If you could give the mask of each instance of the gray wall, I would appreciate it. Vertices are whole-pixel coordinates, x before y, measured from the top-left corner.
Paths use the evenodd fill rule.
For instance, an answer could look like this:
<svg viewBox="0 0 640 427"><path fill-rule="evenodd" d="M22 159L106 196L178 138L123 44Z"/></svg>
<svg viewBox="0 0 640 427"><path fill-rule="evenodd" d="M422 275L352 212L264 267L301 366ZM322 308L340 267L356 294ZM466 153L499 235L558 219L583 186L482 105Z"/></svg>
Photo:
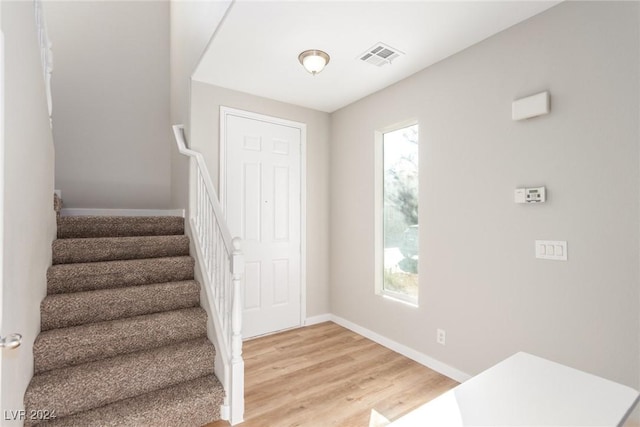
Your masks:
<svg viewBox="0 0 640 427"><path fill-rule="evenodd" d="M191 102L191 135L190 146L204 155L217 189L219 173L219 107L225 106L300 122L307 124L307 276L306 292L308 317L329 313L329 209L330 205L329 192L329 135L330 123L329 114L267 99L194 81L192 85Z"/></svg>
<svg viewBox="0 0 640 427"><path fill-rule="evenodd" d="M56 146L56 188L62 189L65 207L110 208L170 208L171 166L170 162L169 75L169 1L140 2L126 1L47 2L47 18L54 51L53 95L54 109L54 138Z"/></svg>
<svg viewBox="0 0 640 427"><path fill-rule="evenodd" d="M331 312L472 375L522 349L637 388L639 384L639 112L639 18L637 3L566 2L383 90L332 114L331 155ZM416 117L420 125L420 285L419 308L413 308L374 295L374 130ZM511 100L549 89L552 95L552 114L520 123L510 120ZM534 259L535 239L568 240L568 262L558 262ZM515 205L512 196L516 187L546 185L549 201L541 205ZM447 331L447 346L436 345L436 327Z"/></svg>
<svg viewBox="0 0 640 427"><path fill-rule="evenodd" d="M51 264L51 242L55 235L55 226L53 206L54 153L35 25L33 2L2 2L2 27L5 37L5 100L3 185L2 194L4 199L2 275L3 285L2 327L0 335L17 332L23 334L23 344L15 350L2 350L2 399L0 406L3 410L20 410L23 406L23 396L33 372L33 343L40 329L40 303L46 293L46 270ZM2 421L2 425L22 425L21 422Z"/></svg>
<svg viewBox="0 0 640 427"><path fill-rule="evenodd" d="M189 114L189 98L191 76L195 73L201 57L204 53L213 33L217 28L230 5L232 0L221 0L213 2L193 1L170 1L170 19L171 29L170 33L171 87L171 115L172 123L187 123Z"/></svg>
<svg viewBox="0 0 640 427"><path fill-rule="evenodd" d="M170 41L171 97L171 124L184 124L187 132L189 128L189 122L191 79L212 35L217 28L230 5L231 0L209 1L170 1L170 20L171 28ZM188 200L188 159L179 153L172 135L171 140L171 203L173 207L187 208Z"/></svg>

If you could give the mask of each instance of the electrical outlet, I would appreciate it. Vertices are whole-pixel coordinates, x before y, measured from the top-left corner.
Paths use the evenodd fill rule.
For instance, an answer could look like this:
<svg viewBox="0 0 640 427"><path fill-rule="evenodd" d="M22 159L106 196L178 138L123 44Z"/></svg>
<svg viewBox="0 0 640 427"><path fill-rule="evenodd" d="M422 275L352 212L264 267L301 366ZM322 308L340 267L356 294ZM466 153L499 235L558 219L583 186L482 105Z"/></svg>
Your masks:
<svg viewBox="0 0 640 427"><path fill-rule="evenodd" d="M443 345L443 346L446 345L446 332L442 329L437 329L437 343Z"/></svg>

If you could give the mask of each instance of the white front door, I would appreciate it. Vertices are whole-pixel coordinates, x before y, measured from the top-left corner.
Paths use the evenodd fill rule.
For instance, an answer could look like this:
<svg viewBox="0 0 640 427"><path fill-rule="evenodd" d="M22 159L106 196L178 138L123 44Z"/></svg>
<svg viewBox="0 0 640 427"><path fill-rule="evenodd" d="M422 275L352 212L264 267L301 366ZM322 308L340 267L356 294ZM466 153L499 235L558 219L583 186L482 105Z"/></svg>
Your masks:
<svg viewBox="0 0 640 427"><path fill-rule="evenodd" d="M245 339L301 325L301 253L302 177L301 168L304 125L227 109L222 109L222 120L223 201L227 219L232 235L242 237L246 266L244 279L244 309L242 334Z"/></svg>

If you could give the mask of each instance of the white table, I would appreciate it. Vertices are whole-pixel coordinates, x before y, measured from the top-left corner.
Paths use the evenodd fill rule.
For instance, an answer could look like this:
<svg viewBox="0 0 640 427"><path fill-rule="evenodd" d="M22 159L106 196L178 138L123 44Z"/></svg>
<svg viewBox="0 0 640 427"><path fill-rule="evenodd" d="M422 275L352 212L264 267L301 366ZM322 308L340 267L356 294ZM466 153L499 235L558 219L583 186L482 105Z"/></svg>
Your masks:
<svg viewBox="0 0 640 427"><path fill-rule="evenodd" d="M624 421L638 401L639 392L631 388L521 351L390 424L394 427L502 426L621 426Z"/></svg>

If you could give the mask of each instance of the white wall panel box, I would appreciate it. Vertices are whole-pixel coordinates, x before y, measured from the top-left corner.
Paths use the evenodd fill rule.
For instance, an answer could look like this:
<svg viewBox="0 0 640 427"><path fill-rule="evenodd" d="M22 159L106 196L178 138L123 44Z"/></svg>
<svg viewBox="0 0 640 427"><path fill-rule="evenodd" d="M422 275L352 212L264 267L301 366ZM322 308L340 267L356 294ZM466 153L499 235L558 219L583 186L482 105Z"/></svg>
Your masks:
<svg viewBox="0 0 640 427"><path fill-rule="evenodd" d="M545 187L538 187L536 188L521 188L515 189L514 196L514 202L519 204L522 203L544 203L546 200L546 191Z"/></svg>
<svg viewBox="0 0 640 427"><path fill-rule="evenodd" d="M547 91L513 101L512 106L512 118L514 121L526 119L548 114L550 111L550 93Z"/></svg>

